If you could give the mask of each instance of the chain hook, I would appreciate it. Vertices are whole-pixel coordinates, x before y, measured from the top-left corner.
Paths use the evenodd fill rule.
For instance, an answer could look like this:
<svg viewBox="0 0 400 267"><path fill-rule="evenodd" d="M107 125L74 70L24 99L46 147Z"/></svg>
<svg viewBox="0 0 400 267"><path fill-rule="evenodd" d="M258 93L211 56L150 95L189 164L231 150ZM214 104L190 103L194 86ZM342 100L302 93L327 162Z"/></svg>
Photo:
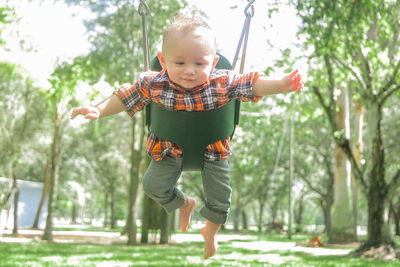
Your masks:
<svg viewBox="0 0 400 267"><path fill-rule="evenodd" d="M243 46L241 61L240 71L241 75L244 71L244 67L246 56L247 46L250 28L251 20L254 15L254 8L253 4L256 0L248 0L248 3L244 11L245 17L246 17L243 26L240 38L232 64L232 69L235 69L239 56L239 53Z"/></svg>
<svg viewBox="0 0 400 267"><path fill-rule="evenodd" d="M247 5L244 11L244 13L246 17L248 16L253 17L254 15L254 8L253 3L254 5L255 0L248 0L249 3ZM250 12L249 10L250 8Z"/></svg>
<svg viewBox="0 0 400 267"><path fill-rule="evenodd" d="M145 70L147 73L150 69L150 63L149 48L147 30L147 23L146 16L148 15L149 11L149 7L146 2L145 0L140 0L140 3L138 8L138 12L142 18L142 26L143 36L144 48L143 46L144 52Z"/></svg>
<svg viewBox="0 0 400 267"><path fill-rule="evenodd" d="M140 3L138 9L138 13L142 16L147 16L149 12L149 7L146 2L145 0L140 0Z"/></svg>

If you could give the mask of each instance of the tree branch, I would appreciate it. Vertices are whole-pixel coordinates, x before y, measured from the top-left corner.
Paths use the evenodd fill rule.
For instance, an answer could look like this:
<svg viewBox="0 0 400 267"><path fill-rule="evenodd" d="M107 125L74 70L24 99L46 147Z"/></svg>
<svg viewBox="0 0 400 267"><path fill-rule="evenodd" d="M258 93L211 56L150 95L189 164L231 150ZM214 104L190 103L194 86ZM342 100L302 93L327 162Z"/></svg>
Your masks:
<svg viewBox="0 0 400 267"><path fill-rule="evenodd" d="M368 191L368 187L366 181L365 181L363 173L358 165L352 150L348 139L343 140L339 140L335 138L335 141L342 150L344 151L351 163L351 165L354 171L354 174L356 178L360 183L362 187L363 192L366 194Z"/></svg>
<svg viewBox="0 0 400 267"><path fill-rule="evenodd" d="M366 87L364 88L368 88L370 91L372 95L373 93L373 79L369 61L368 60L366 56L362 53L362 50L360 46L359 50L359 54L361 58L361 68L363 69L364 73L365 80L366 84L365 83Z"/></svg>
<svg viewBox="0 0 400 267"><path fill-rule="evenodd" d="M378 96L382 98L381 103L385 102L388 97L392 94L398 89L400 85L398 86L397 87L397 88L390 90L390 87L395 84L395 80L400 69L400 61L398 62L397 62L396 66L393 71L393 75L391 75L388 81L382 89L382 91L378 94L380 95Z"/></svg>
<svg viewBox="0 0 400 267"><path fill-rule="evenodd" d="M301 178L307 185L310 189L319 195L323 198L326 198L327 194L324 193L313 185L310 180L306 178L308 176L301 174L303 173L298 172L297 173Z"/></svg>
<svg viewBox="0 0 400 267"><path fill-rule="evenodd" d="M326 66L329 83L330 106L331 108L334 102L335 104L334 97L334 90L336 86L335 85L335 80L334 78L332 65L330 59L331 58L327 55L324 56L324 61Z"/></svg>
<svg viewBox="0 0 400 267"><path fill-rule="evenodd" d="M324 99L318 87L316 86L312 86L313 90L319 101L325 112L328 117L329 123L330 121L331 126L335 126L336 127L331 127L337 129L336 124L334 116L332 114L336 113L332 107L332 104L328 105L326 104Z"/></svg>
<svg viewBox="0 0 400 267"><path fill-rule="evenodd" d="M382 105L383 105L386 100L393 94L397 91L400 90L400 84L396 86L390 90L387 91L380 100L379 102L381 106Z"/></svg>
<svg viewBox="0 0 400 267"><path fill-rule="evenodd" d="M358 73L352 68L347 64L346 64L339 58L335 56L334 55L334 60L344 69L349 71L355 78L358 82L362 88L366 88L366 85L360 77ZM362 89L360 93L360 94L364 96L362 97L366 97Z"/></svg>

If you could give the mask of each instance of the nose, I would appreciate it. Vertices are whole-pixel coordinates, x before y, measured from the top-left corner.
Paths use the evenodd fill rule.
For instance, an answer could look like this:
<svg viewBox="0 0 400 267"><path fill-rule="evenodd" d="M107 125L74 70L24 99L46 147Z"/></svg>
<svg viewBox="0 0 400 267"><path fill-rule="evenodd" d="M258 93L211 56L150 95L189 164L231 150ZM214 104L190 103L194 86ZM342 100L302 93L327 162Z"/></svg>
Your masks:
<svg viewBox="0 0 400 267"><path fill-rule="evenodd" d="M184 71L185 74L189 75L193 75L195 73L195 69L193 65L190 64L189 66L188 64Z"/></svg>

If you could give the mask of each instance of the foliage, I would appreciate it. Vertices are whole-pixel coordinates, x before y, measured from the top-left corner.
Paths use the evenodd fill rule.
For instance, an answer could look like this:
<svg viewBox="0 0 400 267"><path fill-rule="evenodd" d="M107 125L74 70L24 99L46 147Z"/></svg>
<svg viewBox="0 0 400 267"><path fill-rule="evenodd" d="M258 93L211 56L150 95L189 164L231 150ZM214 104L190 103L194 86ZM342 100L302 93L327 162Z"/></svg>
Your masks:
<svg viewBox="0 0 400 267"><path fill-rule="evenodd" d="M307 83L313 90L325 113L331 128L332 136L337 144L347 156L351 163L353 173L360 187L367 197L368 205L368 239L360 250L367 250L372 247L378 247L382 244L394 245L391 237L386 235L384 229L384 206L388 198L400 184L400 169L396 170L392 176L388 177L385 171L386 165L382 128L382 124L385 113L383 107L387 105L389 99L394 96L400 91L400 84L398 79L400 67L399 41L400 23L400 2L380 0L366 3L359 1L297 1L296 6L303 23L301 32L306 38L305 44L309 49L309 57L311 80ZM342 88L347 88L352 91L353 99L366 108L366 124L364 137L365 142L363 158L367 164L358 164L352 149L356 145L351 143L353 140L346 137L343 130L339 126L336 119L339 110L337 100Z"/></svg>
<svg viewBox="0 0 400 267"><path fill-rule="evenodd" d="M43 130L42 126L39 122L40 118L44 119L43 113L45 113L46 107L41 100L38 88L34 85L34 81L29 77L24 74L24 70L20 67L14 64L6 62L0 62L0 107L3 111L0 116L0 134L2 141L0 144L0 166L0 170L4 176L10 177L10 170L8 167L11 162L16 160L20 163L25 162L26 158L24 156L27 152L34 153L36 149L40 149L40 144L42 140L37 140L38 135ZM25 173L24 167L17 171ZM35 144L33 140L37 141Z"/></svg>
<svg viewBox="0 0 400 267"><path fill-rule="evenodd" d="M2 32L4 29L5 25L9 24L14 19L13 17L14 15L11 9L7 7L4 7L0 6L0 47L2 44L3 46L5 42L2 38Z"/></svg>
<svg viewBox="0 0 400 267"><path fill-rule="evenodd" d="M77 4L87 7L96 15L94 19L86 20L85 24L89 34L89 40L92 45L91 51L86 57L82 57L80 63L86 65L86 71L90 77L92 82L96 82L101 76L111 84L131 83L139 77L139 73L145 70L143 61L144 55L143 51L142 28L142 20L136 9L139 1L81 1L69 0L70 4ZM150 56L155 55L156 45L160 43L162 31L164 27L177 11L185 6L186 2L182 0L156 1L146 1L150 9L147 19L148 32Z"/></svg>

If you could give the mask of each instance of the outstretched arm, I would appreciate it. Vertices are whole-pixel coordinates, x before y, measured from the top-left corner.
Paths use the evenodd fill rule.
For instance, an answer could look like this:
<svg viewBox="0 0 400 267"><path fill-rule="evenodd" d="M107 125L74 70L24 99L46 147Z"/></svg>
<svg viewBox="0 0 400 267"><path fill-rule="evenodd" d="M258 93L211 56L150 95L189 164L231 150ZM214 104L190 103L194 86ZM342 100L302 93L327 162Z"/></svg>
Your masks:
<svg viewBox="0 0 400 267"><path fill-rule="evenodd" d="M75 117L79 115L83 115L86 119L90 119L94 120L103 117L115 114L121 112L125 110L125 107L120 99L114 94L112 95L101 102L94 106L84 106L76 108L72 111L71 116L71 120L75 118Z"/></svg>
<svg viewBox="0 0 400 267"><path fill-rule="evenodd" d="M303 84L301 81L301 77L297 69L290 74L285 76L280 80L270 80L265 77L261 76L253 83L253 94L256 96L261 96L286 92L296 91L300 92Z"/></svg>

